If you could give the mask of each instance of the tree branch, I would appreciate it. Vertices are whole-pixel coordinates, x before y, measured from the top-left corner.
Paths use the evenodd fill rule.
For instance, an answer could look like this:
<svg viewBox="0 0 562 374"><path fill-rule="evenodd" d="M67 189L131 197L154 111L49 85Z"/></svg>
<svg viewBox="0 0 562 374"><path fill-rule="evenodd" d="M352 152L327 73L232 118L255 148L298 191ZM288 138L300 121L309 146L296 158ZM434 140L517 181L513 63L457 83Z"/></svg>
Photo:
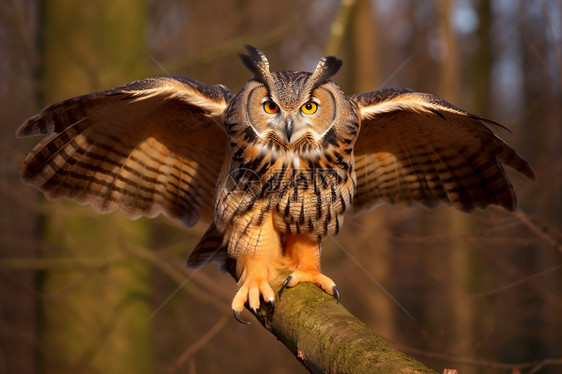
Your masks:
<svg viewBox="0 0 562 374"><path fill-rule="evenodd" d="M311 373L363 373L368 372L387 373L436 373L421 363L392 347L380 337L371 331L367 326L348 311L332 297L311 283L302 283L295 287L284 290L282 296L277 298L274 312L268 304L263 305L256 315L261 324L281 341ZM227 270L237 280L234 261L228 261ZM278 296L281 283L271 285Z"/></svg>

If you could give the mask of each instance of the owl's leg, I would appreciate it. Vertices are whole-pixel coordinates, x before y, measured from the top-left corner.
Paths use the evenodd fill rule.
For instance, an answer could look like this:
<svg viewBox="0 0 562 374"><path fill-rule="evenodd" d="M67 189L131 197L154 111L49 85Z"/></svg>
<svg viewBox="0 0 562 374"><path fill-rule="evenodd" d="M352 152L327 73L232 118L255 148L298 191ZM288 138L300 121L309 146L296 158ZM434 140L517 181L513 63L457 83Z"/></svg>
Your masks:
<svg viewBox="0 0 562 374"><path fill-rule="evenodd" d="M232 308L236 316L242 311L247 301L250 309L257 310L260 306L260 296L267 302L274 304L274 293L269 283L271 276L271 271L269 262L266 258L270 256L263 256L251 254L241 255L237 260L237 266L240 275L239 288L232 302Z"/></svg>
<svg viewBox="0 0 562 374"><path fill-rule="evenodd" d="M274 292L269 283L277 277L278 273L278 269L281 263L281 246L278 234L273 228L272 219L267 219L265 224L259 228L254 228L248 238L248 242L253 243L252 248L238 248L239 252L235 256L237 264L237 273L239 276L239 288L232 302L232 307L235 317L240 321L239 315L242 311L247 301L249 308L255 311L260 307L260 296L264 301L273 305L275 296Z"/></svg>
<svg viewBox="0 0 562 374"><path fill-rule="evenodd" d="M294 270L286 279L281 289L280 293L287 287L292 287L301 282L312 282L316 284L327 293L335 297L339 303L340 295L339 290L332 280L320 272L320 242L305 235L290 235L285 242L285 259L289 268Z"/></svg>

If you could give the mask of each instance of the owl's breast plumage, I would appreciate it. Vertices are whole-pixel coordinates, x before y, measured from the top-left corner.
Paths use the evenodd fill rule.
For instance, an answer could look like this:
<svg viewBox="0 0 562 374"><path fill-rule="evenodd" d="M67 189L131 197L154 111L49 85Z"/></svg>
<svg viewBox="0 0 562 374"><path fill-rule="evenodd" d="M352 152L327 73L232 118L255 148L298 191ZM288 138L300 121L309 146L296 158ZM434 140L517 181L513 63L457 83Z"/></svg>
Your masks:
<svg viewBox="0 0 562 374"><path fill-rule="evenodd" d="M283 176L279 176L270 189L268 197L273 203L273 209L274 221L278 231L284 234L308 234L312 236L320 237L330 234L337 234L343 222L343 215L351 204L355 182L355 174L353 170L353 159L350 158L337 164L327 164L324 157L313 162L306 160L300 160L298 168L290 168Z"/></svg>
<svg viewBox="0 0 562 374"><path fill-rule="evenodd" d="M341 152L333 145L323 152L311 152L304 158L293 152L277 149L268 150L258 146L246 144L232 148L233 157L229 168L220 182L216 206L216 224L224 233L231 255L251 247L256 239L255 232L267 219L272 219L276 231L282 236L288 234L308 235L318 240L325 235L336 235L341 228L345 211L351 206L354 189L356 185L353 154Z"/></svg>

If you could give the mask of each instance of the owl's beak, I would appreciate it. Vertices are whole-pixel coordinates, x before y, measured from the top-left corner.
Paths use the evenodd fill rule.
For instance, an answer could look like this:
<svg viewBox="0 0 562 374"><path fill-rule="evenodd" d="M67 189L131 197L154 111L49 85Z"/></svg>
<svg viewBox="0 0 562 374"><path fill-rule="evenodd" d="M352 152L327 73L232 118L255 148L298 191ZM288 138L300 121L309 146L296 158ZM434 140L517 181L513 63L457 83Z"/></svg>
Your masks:
<svg viewBox="0 0 562 374"><path fill-rule="evenodd" d="M286 124L286 134L288 142L292 141L291 140L291 136L293 131L293 123L292 119L287 119Z"/></svg>

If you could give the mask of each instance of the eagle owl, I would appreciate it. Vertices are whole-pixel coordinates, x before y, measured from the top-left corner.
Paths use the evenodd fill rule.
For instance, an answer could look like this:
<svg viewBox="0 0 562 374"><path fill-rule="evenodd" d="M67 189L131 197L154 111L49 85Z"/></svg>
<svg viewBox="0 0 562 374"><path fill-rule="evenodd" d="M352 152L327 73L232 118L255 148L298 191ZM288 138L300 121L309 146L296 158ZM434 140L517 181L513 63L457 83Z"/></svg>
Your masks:
<svg viewBox="0 0 562 374"><path fill-rule="evenodd" d="M98 213L119 210L132 219L142 216L153 217L161 213L192 226L200 220L211 224L187 260L187 266L196 268L212 261L224 264L228 257L235 259L240 284L231 305L237 320L246 302L252 310L260 307L260 298L273 305L275 297L271 284L281 269L290 272L281 289L309 281L339 299L339 291L332 280L320 272L320 252L322 237L338 234L346 214L354 214L382 203L434 206L443 202L466 212L495 203L513 211L516 201L514 191L503 169L504 164L534 180L534 175L528 163L489 129L499 124L464 111L432 95L405 89L385 89L357 95L346 95L331 79L343 62L332 56L321 58L314 72L288 71L271 72L265 54L247 45L248 55L240 55L242 62L254 75L237 95L222 85L213 86L184 77L162 77L142 79L111 89L81 96L53 104L24 122L17 132L17 137L48 135L26 157L21 173L23 182L39 187L49 199L64 197L92 206Z"/></svg>

